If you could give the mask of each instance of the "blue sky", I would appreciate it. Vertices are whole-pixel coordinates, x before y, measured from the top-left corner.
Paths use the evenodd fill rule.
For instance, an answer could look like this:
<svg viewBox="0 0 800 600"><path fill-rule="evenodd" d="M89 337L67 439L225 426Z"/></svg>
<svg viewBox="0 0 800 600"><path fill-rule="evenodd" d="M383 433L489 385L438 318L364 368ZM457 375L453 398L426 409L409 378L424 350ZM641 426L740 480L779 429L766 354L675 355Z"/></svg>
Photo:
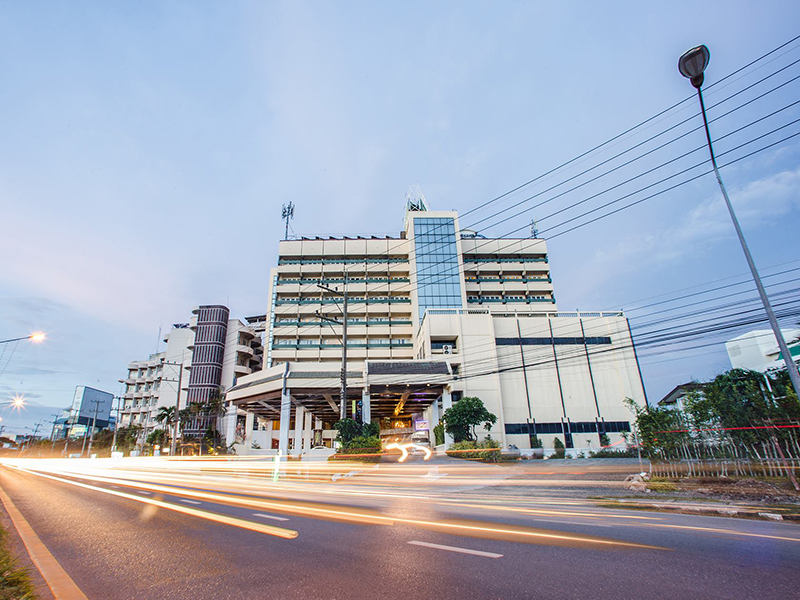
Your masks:
<svg viewBox="0 0 800 600"><path fill-rule="evenodd" d="M116 392L127 363L157 349L158 327L186 321L193 305L225 302L238 317L266 311L269 268L275 263L282 202L298 206L292 227L298 234L397 233L401 228L403 197L408 185L419 184L433 207L465 212L562 163L692 94L691 86L676 71L677 56L701 42L712 50L707 86L796 35L800 6L791 2L729 2L617 3L473 2L175 2L89 2L5 3L0 23L0 109L4 117L0 148L0 193L4 230L0 293L0 338L46 330L48 343L9 348L0 363L0 398L22 391L30 399L27 411L2 417L15 433L69 404L75 385L89 385ZM560 309L637 308L645 298L746 273L746 266L710 175L620 213L553 239L548 246ZM722 170L758 263L767 273L800 266L798 249L800 146L797 137ZM491 218L478 227L496 236L619 183L587 209L672 174L706 157L699 152L627 185L620 182L704 143L700 131L623 170L495 228ZM648 393L657 399L681 381L712 376L729 365L720 345L678 354L656 354L642 359ZM608 149L463 219L462 227L537 193L696 113L693 100ZM711 125L718 138L800 98L800 84L795 82ZM707 92L710 106L800 57L797 42L777 56ZM719 142L720 153L800 117L796 107ZM711 118L800 73L795 66L710 111ZM763 139L763 145L800 130L795 124ZM541 220L543 230L575 214L577 210ZM730 160L750 150L730 152Z"/></svg>

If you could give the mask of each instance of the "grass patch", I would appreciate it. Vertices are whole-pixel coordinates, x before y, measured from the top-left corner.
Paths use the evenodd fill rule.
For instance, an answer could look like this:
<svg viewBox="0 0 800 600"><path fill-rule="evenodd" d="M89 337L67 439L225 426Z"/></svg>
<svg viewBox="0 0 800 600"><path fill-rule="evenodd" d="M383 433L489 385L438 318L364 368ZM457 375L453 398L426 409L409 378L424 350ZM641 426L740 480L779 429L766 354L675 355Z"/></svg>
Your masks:
<svg viewBox="0 0 800 600"><path fill-rule="evenodd" d="M4 529L0 528L0 600L35 600L36 596L32 582L27 568L19 565L18 561L11 553L8 547L7 533Z"/></svg>
<svg viewBox="0 0 800 600"><path fill-rule="evenodd" d="M661 477L653 477L648 483L648 489L654 492L665 493L674 492L679 491L680 487L668 479Z"/></svg>

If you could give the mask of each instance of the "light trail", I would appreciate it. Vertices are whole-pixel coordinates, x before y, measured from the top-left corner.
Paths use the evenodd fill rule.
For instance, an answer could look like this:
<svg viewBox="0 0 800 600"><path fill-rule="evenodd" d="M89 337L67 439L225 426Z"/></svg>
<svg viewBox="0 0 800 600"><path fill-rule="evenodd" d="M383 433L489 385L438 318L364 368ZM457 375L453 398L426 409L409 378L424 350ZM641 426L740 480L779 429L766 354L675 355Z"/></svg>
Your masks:
<svg viewBox="0 0 800 600"><path fill-rule="evenodd" d="M220 514L173 504L156 499L144 498L127 493L91 485L41 473L20 467L16 467L22 471L37 476L54 480L91 490L135 501L216 522L287 539L294 539L299 535L297 531L261 524Z"/></svg>
<svg viewBox="0 0 800 600"><path fill-rule="evenodd" d="M520 526L459 519L445 519L433 520L384 515L374 510L344 506L318 504L307 502L253 498L187 489L177 489L173 487L86 474L66 473L70 477L109 484L115 484L175 496L181 496L225 505L256 509L305 517L347 522L362 525L406 525L447 534L526 543L581 547L611 548L615 547L664 550L660 547L605 538ZM205 517L207 512L121 492L43 473L38 470L17 466L19 470L38 476L45 477L70 485L74 485L142 502L152 503L169 509ZM220 515L221 519L233 519L237 523L243 520ZM270 527L249 522L244 522L255 527Z"/></svg>

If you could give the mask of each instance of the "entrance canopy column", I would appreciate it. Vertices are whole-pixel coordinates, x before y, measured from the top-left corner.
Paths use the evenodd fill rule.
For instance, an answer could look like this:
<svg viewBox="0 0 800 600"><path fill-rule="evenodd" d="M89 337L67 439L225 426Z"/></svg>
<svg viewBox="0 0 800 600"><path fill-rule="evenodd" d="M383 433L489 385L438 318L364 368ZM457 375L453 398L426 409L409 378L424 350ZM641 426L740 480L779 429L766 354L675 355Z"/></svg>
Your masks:
<svg viewBox="0 0 800 600"><path fill-rule="evenodd" d="M362 422L366 424L371 422L371 400L369 388L365 387L362 391Z"/></svg>
<svg viewBox="0 0 800 600"><path fill-rule="evenodd" d="M450 408L452 407L452 397L451 392L449 387L444 387L442 394L442 408L443 414ZM445 444L448 445L453 443L453 437L445 431Z"/></svg>
<svg viewBox="0 0 800 600"><path fill-rule="evenodd" d="M230 403L227 408L226 412L225 435L226 445L230 446L235 443L235 438L238 408L232 403Z"/></svg>
<svg viewBox="0 0 800 600"><path fill-rule="evenodd" d="M281 398L281 405L279 439L279 447L278 449L280 456L284 457L288 455L289 451L289 428L291 416L291 393L289 389L284 389Z"/></svg>
<svg viewBox="0 0 800 600"><path fill-rule="evenodd" d="M295 408L295 428L293 442L293 452L295 455L299 455L301 451L301 444L303 428L303 421L305 410L303 407L298 404Z"/></svg>
<svg viewBox="0 0 800 600"><path fill-rule="evenodd" d="M302 439L302 450L306 451L311 449L312 441L312 436L313 416L311 412L306 410L304 413L304 423Z"/></svg>
<svg viewBox="0 0 800 600"><path fill-rule="evenodd" d="M244 440L246 453L248 453L252 446L255 414L250 411L246 411L245 436Z"/></svg>

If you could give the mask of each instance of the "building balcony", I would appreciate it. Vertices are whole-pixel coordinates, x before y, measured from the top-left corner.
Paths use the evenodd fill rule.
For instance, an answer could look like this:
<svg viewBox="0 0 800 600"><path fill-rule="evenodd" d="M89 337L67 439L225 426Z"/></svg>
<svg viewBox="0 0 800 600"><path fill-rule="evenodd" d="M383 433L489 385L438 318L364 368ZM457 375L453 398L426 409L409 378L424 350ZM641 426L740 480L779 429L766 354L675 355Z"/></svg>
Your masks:
<svg viewBox="0 0 800 600"><path fill-rule="evenodd" d="M252 373L253 372L252 368L249 367L244 365L237 365L239 364L235 365L233 369L236 374L241 375L247 375Z"/></svg>
<svg viewBox="0 0 800 600"><path fill-rule="evenodd" d="M238 344L238 342L235 346L236 352L242 354L249 356L253 356L254 352L252 348L248 345Z"/></svg>

